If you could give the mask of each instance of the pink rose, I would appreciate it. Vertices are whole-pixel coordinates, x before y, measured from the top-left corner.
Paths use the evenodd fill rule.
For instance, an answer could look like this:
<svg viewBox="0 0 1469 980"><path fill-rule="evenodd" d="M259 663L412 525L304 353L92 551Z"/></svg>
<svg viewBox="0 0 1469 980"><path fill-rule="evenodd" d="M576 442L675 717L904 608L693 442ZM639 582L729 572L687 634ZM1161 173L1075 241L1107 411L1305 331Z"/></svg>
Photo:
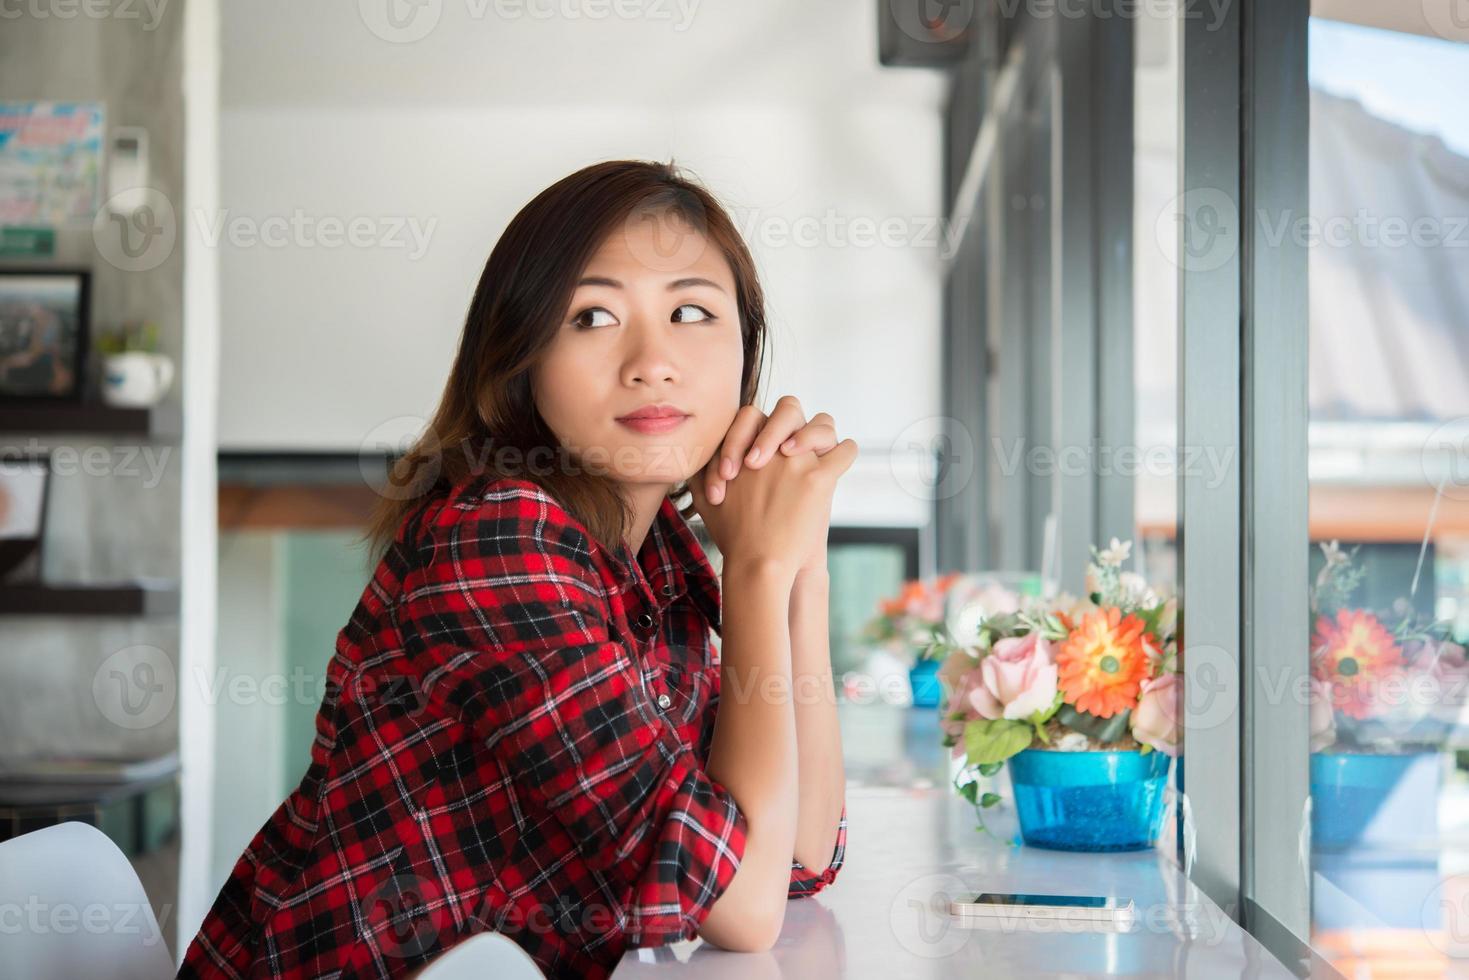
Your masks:
<svg viewBox="0 0 1469 980"><path fill-rule="evenodd" d="M1336 733L1331 691L1329 683L1315 678L1310 678L1310 751L1318 752L1335 742Z"/></svg>
<svg viewBox="0 0 1469 980"><path fill-rule="evenodd" d="M995 643L990 653L980 661L980 684L967 691L972 707L982 717L988 719L1022 719L1052 706L1057 690L1057 671L1050 642L1034 632L1021 637L1001 639Z"/></svg>
<svg viewBox="0 0 1469 980"><path fill-rule="evenodd" d="M966 752L963 740L964 727L968 720L978 716L971 706L969 695L973 688L980 683L979 661L963 650L951 652L941 665L938 674L943 694L943 707L940 724L945 733L954 736L956 742L950 751L953 758L962 757ZM962 716L956 719L949 717L960 712Z"/></svg>
<svg viewBox="0 0 1469 980"><path fill-rule="evenodd" d="M1181 690L1178 673L1167 673L1160 676L1142 681L1139 702L1131 717L1131 731L1136 740L1172 757L1178 756L1181 733Z"/></svg>

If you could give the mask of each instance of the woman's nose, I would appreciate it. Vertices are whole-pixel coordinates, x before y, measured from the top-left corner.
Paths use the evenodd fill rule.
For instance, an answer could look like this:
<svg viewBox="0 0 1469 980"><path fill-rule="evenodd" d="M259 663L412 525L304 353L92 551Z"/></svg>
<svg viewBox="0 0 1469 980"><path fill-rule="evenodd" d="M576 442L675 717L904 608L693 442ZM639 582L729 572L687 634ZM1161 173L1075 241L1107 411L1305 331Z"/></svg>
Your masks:
<svg viewBox="0 0 1469 980"><path fill-rule="evenodd" d="M645 321L636 324L632 330L627 331L628 344L623 363L624 383L644 382L649 383L677 381L678 370L671 344L671 338L667 329L656 323L650 324Z"/></svg>

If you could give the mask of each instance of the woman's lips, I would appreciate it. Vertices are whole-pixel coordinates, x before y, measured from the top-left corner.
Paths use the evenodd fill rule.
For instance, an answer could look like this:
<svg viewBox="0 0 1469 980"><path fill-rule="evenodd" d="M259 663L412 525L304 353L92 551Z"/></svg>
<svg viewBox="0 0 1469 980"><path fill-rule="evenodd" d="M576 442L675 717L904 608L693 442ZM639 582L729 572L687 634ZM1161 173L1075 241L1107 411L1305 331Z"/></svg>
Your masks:
<svg viewBox="0 0 1469 980"><path fill-rule="evenodd" d="M685 415L670 416L627 418L616 419L619 423L642 434L652 434L665 433L671 431L688 420L689 416Z"/></svg>

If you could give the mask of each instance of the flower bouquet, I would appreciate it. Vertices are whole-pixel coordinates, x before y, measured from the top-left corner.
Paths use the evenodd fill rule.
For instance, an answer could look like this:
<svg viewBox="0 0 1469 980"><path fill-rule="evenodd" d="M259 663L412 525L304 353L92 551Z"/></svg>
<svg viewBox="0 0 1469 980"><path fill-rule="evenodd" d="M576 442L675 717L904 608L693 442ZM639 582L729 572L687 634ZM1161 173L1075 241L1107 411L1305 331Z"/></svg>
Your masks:
<svg viewBox="0 0 1469 980"><path fill-rule="evenodd" d="M940 689L937 676L938 658L950 648L946 626L946 611L949 590L963 576L958 571L906 582L898 595L880 602L878 613L864 625L860 639L880 646L908 665L914 705L931 707L939 705Z"/></svg>
<svg viewBox="0 0 1469 980"><path fill-rule="evenodd" d="M1022 837L1027 844L1054 849L1092 851L1132 850L1152 847L1161 829L1164 797L1171 760L1180 750L1181 686L1175 637L1176 601L1159 595L1134 573L1121 571L1131 547L1114 539L1105 551L1094 550L1087 572L1088 597L1030 601L1016 612L988 616L970 642L953 645L939 672L946 697L942 712L943 744L964 761L953 784L975 808L984 830L983 810L998 804L1001 796L982 787L1008 763Z"/></svg>
<svg viewBox="0 0 1469 980"><path fill-rule="evenodd" d="M1313 845L1326 850L1348 846L1362 837L1390 794L1400 787L1409 792L1420 791L1425 799L1409 810L1421 816L1434 813L1438 786L1437 757L1464 703L1469 671L1465 648L1452 640L1449 624L1418 613L1407 598L1398 598L1386 612L1353 605L1351 600L1366 572L1355 560L1357 549L1345 553L1335 541L1321 545L1325 561L1311 588L1312 631L1310 657L1311 774Z"/></svg>

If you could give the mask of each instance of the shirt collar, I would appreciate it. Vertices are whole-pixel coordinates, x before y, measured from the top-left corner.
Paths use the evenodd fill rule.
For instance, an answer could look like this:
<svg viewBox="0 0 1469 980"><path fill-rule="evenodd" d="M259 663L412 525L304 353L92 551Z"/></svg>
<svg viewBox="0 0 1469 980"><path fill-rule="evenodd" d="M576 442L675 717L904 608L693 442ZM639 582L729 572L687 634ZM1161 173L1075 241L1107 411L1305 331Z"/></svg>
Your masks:
<svg viewBox="0 0 1469 980"><path fill-rule="evenodd" d="M716 631L720 631L720 598L719 579L693 531L670 497L665 496L642 544L636 560L660 608L665 608L680 595L688 594ZM632 580L632 570L627 564L631 549L623 542L616 564L618 577L625 583Z"/></svg>

